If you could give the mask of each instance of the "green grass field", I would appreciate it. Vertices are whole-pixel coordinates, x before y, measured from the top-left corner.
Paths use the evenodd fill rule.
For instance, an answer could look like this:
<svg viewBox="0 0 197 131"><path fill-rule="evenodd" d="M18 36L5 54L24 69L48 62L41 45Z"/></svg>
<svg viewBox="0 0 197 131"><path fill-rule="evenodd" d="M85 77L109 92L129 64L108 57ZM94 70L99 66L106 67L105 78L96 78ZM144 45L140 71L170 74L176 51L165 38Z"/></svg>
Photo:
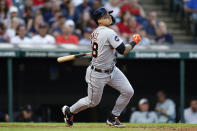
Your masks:
<svg viewBox="0 0 197 131"><path fill-rule="evenodd" d="M186 131L197 131L197 124L135 124L125 123L126 127L127 128L116 128L107 126L105 123L74 123L74 126L72 127L66 127L64 123L0 123L0 131L173 131L177 130Z"/></svg>

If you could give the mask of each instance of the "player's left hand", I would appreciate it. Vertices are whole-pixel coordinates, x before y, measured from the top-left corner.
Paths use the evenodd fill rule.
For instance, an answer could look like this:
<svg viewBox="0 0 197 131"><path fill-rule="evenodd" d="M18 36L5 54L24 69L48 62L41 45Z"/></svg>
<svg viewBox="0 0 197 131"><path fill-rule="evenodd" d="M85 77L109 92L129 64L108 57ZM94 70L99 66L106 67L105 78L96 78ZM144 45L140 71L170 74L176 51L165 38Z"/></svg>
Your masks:
<svg viewBox="0 0 197 131"><path fill-rule="evenodd" d="M134 41L137 45L141 40L141 36L138 34L136 34L132 36L132 41Z"/></svg>

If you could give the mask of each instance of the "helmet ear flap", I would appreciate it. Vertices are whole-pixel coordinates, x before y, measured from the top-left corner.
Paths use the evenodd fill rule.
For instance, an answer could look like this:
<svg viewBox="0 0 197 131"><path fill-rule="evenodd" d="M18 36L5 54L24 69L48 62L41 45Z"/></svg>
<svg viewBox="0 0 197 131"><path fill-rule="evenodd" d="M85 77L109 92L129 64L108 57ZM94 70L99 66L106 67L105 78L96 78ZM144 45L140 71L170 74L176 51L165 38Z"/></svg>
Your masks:
<svg viewBox="0 0 197 131"><path fill-rule="evenodd" d="M111 15L110 14L112 21L111 25L115 24L116 23L115 18Z"/></svg>
<svg viewBox="0 0 197 131"><path fill-rule="evenodd" d="M94 20L95 22L98 26L98 21L95 17Z"/></svg>

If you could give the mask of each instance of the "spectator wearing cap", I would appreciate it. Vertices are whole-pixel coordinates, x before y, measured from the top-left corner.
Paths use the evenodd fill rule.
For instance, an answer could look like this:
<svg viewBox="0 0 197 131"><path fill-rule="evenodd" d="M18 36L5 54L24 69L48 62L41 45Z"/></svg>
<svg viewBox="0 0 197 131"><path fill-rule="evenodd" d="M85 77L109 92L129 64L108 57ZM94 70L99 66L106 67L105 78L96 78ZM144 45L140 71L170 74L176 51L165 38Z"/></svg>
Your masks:
<svg viewBox="0 0 197 131"><path fill-rule="evenodd" d="M159 123L171 123L175 122L176 114L175 104L171 99L167 98L165 92L163 91L158 91L157 93L157 97L158 101L156 105L155 111L157 112L158 120Z"/></svg>
<svg viewBox="0 0 197 131"><path fill-rule="evenodd" d="M27 31L26 30L26 26L21 24L21 25L18 26L16 32L17 30L17 35L11 39L11 43L14 44L27 44L31 43L31 40L27 37L26 36Z"/></svg>
<svg viewBox="0 0 197 131"><path fill-rule="evenodd" d="M140 111L137 111L133 112L133 113L130 118L130 122L133 123L157 123L158 119L157 121L157 116L155 112L151 111L149 111L149 104L147 99L146 98L142 98L142 100L141 98L138 104Z"/></svg>
<svg viewBox="0 0 197 131"><path fill-rule="evenodd" d="M75 24L73 20L69 19L68 21L67 19L65 23L67 23L65 24L69 26L70 32L72 34L76 34L75 31Z"/></svg>
<svg viewBox="0 0 197 131"><path fill-rule="evenodd" d="M6 33L6 28L5 24L1 23L0 24L0 43L6 43L10 42L10 38L9 37Z"/></svg>
<svg viewBox="0 0 197 131"><path fill-rule="evenodd" d="M5 21L6 27L9 28L11 27L11 22L13 18L18 17L16 18L20 19L20 23L22 23L23 25L24 21L20 18L18 16L18 8L14 6L12 6L9 8L9 12L8 17Z"/></svg>
<svg viewBox="0 0 197 131"><path fill-rule="evenodd" d="M4 113L0 112L0 122L9 122L9 115Z"/></svg>
<svg viewBox="0 0 197 131"><path fill-rule="evenodd" d="M67 43L72 44L78 44L79 42L79 38L75 35L73 34L74 28L74 22L71 20L67 20L64 25L63 28L63 34L56 38L56 43L59 44L69 44Z"/></svg>
<svg viewBox="0 0 197 131"><path fill-rule="evenodd" d="M158 35L155 40L157 41L155 42L162 43L166 43L173 44L174 43L173 38L173 36L168 32L166 24L163 22L159 22L159 27L158 25L159 30L160 30Z"/></svg>
<svg viewBox="0 0 197 131"><path fill-rule="evenodd" d="M92 31L91 28L89 28L87 27L84 32L83 34L83 38L80 40L79 45L89 45L90 46L91 45L90 36Z"/></svg>
<svg viewBox="0 0 197 131"><path fill-rule="evenodd" d="M143 26L139 26L137 29L137 33L140 34L141 38L141 40L139 44L140 45L150 45L151 43L150 39L148 38L145 30Z"/></svg>
<svg viewBox="0 0 197 131"><path fill-rule="evenodd" d="M10 29L9 27L6 31L6 33L9 35L10 39L16 36L16 29L18 25L22 24L19 18L18 17L14 17L13 19L12 17Z"/></svg>
<svg viewBox="0 0 197 131"><path fill-rule="evenodd" d="M55 44L55 39L52 35L48 34L48 25L45 23L41 24L39 26L38 32L40 33L37 35L33 36L32 40L33 44Z"/></svg>
<svg viewBox="0 0 197 131"><path fill-rule="evenodd" d="M184 110L184 115L185 123L196 124L197 124L197 99L192 99L190 102L190 107Z"/></svg>

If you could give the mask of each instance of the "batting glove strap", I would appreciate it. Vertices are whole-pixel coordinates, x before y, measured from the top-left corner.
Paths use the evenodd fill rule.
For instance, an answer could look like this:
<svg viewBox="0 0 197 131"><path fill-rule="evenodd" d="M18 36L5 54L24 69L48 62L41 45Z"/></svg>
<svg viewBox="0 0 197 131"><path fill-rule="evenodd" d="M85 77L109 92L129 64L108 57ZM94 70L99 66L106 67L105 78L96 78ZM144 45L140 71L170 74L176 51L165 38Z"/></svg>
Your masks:
<svg viewBox="0 0 197 131"><path fill-rule="evenodd" d="M134 47L136 44L137 43L133 41L132 40L129 44Z"/></svg>

